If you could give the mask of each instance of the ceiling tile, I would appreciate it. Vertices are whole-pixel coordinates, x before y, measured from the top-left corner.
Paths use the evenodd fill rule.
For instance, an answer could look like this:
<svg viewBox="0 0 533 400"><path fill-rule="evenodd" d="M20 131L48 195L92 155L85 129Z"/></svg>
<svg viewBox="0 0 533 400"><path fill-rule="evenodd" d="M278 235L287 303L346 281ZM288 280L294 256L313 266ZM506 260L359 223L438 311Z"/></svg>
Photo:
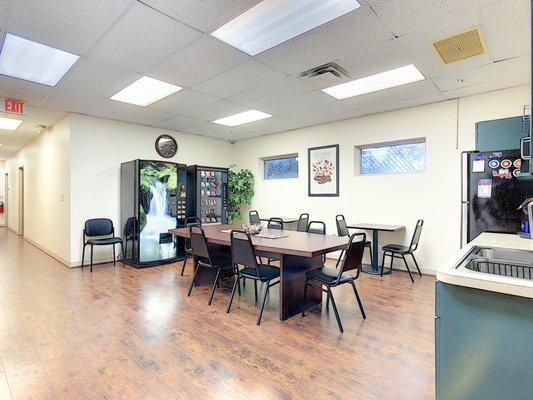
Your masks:
<svg viewBox="0 0 533 400"><path fill-rule="evenodd" d="M148 72L149 76L184 87L190 87L200 82L219 74L240 64L251 59L247 55L209 36L205 36L195 41L172 56Z"/></svg>
<svg viewBox="0 0 533 400"><path fill-rule="evenodd" d="M142 2L151 6L172 17L177 19L206 33L210 33L255 5L261 0L211 0L207 1L189 0L182 0L178 1L172 0L142 0Z"/></svg>
<svg viewBox="0 0 533 400"><path fill-rule="evenodd" d="M433 81L441 91L447 91L476 85L484 83L496 81L503 78L526 74L530 72L531 59L528 55L505 60L483 66L472 68L468 70L449 75L439 78L435 78Z"/></svg>
<svg viewBox="0 0 533 400"><path fill-rule="evenodd" d="M372 106L364 108L360 110L361 115L366 115L373 114L406 108L443 101L445 100L445 97L439 93L429 95L407 99L372 105Z"/></svg>
<svg viewBox="0 0 533 400"><path fill-rule="evenodd" d="M529 73L508 78L500 78L494 81L480 84L442 92L446 99L451 99L469 96L483 93L496 90L529 84L531 83L531 76Z"/></svg>
<svg viewBox="0 0 533 400"><path fill-rule="evenodd" d="M36 123L40 125L47 125L49 126L54 125L65 117L66 117L68 113L64 111L60 111L43 108L38 108L29 113L25 121L32 122Z"/></svg>
<svg viewBox="0 0 533 400"><path fill-rule="evenodd" d="M233 134L235 128L228 127L208 122L200 121L196 119L181 116L177 116L168 120L160 122L156 126L165 129L170 129L188 133L224 139L228 139L235 134Z"/></svg>
<svg viewBox="0 0 533 400"><path fill-rule="evenodd" d="M249 108L224 100L222 100L217 102L195 110L188 112L186 116L200 120L209 122L214 120L232 115L238 113L243 112L248 110Z"/></svg>
<svg viewBox="0 0 533 400"><path fill-rule="evenodd" d="M9 77L0 75L0 97L7 97L21 99L30 105L36 106L40 105L49 94L53 91L53 87Z"/></svg>
<svg viewBox="0 0 533 400"><path fill-rule="evenodd" d="M501 60L530 53L531 49L531 8L529 0L503 0L483 7L482 12L488 45L493 55L495 60Z"/></svg>
<svg viewBox="0 0 533 400"><path fill-rule="evenodd" d="M199 32L141 3L137 3L128 12L103 38L90 53L90 57L124 68L143 73L158 64L179 49L201 36Z"/></svg>
<svg viewBox="0 0 533 400"><path fill-rule="evenodd" d="M171 118L173 115L167 112L152 110L145 107L140 107L111 100L104 100L87 108L85 113L88 115L135 123L146 125L153 125L161 121Z"/></svg>
<svg viewBox="0 0 533 400"><path fill-rule="evenodd" d="M1 0L0 3L0 30L2 31L6 30L6 27L8 22L8 18L11 10L13 6L14 2L9 0Z"/></svg>
<svg viewBox="0 0 533 400"><path fill-rule="evenodd" d="M219 98L198 92L191 89L183 89L176 93L152 104L147 108L169 112L174 114L183 115L200 108L216 102L220 100Z"/></svg>
<svg viewBox="0 0 533 400"><path fill-rule="evenodd" d="M261 99L267 97L275 99L284 100L301 93L313 91L313 88L295 76L291 76L280 79L276 84L266 86L262 86L254 88L227 99L229 100L242 105L251 105L255 104L255 100Z"/></svg>
<svg viewBox="0 0 533 400"><path fill-rule="evenodd" d="M193 87L198 90L218 97L227 98L256 88L269 86L275 84L287 76L286 75L255 60L251 60L203 82Z"/></svg>
<svg viewBox="0 0 533 400"><path fill-rule="evenodd" d="M8 32L49 46L80 55L86 54L99 39L130 6L135 4L135 0L115 0L111 1L89 0L70 0L66 2L62 0L20 0L14 2L7 27Z"/></svg>
<svg viewBox="0 0 533 400"><path fill-rule="evenodd" d="M393 39L394 37L390 32L368 7L363 6L317 28L260 54L256 58L263 62L289 74L299 73L326 63L340 59L348 54L356 55L363 49L373 47L380 43Z"/></svg>

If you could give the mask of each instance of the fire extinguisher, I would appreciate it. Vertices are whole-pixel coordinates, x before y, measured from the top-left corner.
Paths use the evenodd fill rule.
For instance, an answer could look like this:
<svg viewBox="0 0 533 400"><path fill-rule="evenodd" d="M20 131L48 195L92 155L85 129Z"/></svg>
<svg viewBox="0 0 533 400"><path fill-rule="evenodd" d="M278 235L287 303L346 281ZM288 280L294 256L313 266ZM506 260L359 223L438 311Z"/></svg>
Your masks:
<svg viewBox="0 0 533 400"><path fill-rule="evenodd" d="M4 203L2 202L0 202L0 214L4 213Z"/></svg>

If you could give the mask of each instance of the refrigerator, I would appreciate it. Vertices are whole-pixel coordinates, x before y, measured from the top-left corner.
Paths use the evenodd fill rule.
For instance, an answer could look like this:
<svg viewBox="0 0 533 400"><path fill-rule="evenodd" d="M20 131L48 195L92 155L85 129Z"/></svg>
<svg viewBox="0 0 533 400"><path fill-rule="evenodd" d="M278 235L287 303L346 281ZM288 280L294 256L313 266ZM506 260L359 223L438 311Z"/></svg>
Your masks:
<svg viewBox="0 0 533 400"><path fill-rule="evenodd" d="M533 181L527 181L516 179L520 175L521 163L520 149L514 150L488 151L487 152L473 151L462 153L462 165L461 204L462 208L461 221L461 245L467 244L483 232L506 233L519 233L522 220L526 217L522 210L517 209L526 198L533 196Z"/></svg>
<svg viewBox="0 0 533 400"><path fill-rule="evenodd" d="M228 219L227 198L228 172L227 168L210 167L193 165L187 167L187 216L194 216L198 217L203 225L208 224L228 224Z"/></svg>
<svg viewBox="0 0 533 400"><path fill-rule="evenodd" d="M186 165L156 160L142 160L138 159L121 164L121 217L122 235L124 242L124 262L129 265L138 268L153 266L180 260L184 257L184 240L168 233L169 229L185 226L186 210Z"/></svg>

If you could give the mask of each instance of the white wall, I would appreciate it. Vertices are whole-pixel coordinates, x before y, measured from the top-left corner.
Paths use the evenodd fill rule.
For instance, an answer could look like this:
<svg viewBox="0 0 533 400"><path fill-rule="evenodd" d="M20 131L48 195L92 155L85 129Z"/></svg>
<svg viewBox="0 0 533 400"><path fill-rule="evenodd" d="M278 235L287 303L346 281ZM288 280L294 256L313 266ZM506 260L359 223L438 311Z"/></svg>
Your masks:
<svg viewBox="0 0 533 400"><path fill-rule="evenodd" d="M69 228L69 139L70 128L68 119L63 119L48 132L38 137L6 161L6 171L9 175L9 197L8 204L9 228L18 233L22 232L19 223L19 167L24 167L24 237L43 249L63 263L68 263L70 259Z"/></svg>
<svg viewBox="0 0 533 400"><path fill-rule="evenodd" d="M74 114L69 117L71 123L70 198L71 202L70 223L71 236L70 241L72 265L81 265L82 239L83 223L88 219L98 217L106 217L113 220L118 235L120 232L120 164L135 159L162 159L156 152L154 147L155 139L160 135L170 131L134 124ZM231 145L225 141L176 132L169 132L178 142L178 154L168 161L189 164L199 164L226 167L230 164ZM95 249L95 262L112 259L111 248Z"/></svg>
<svg viewBox="0 0 533 400"><path fill-rule="evenodd" d="M239 167L249 167L256 177L256 192L252 207L265 216L297 216L302 212L310 212L311 219L326 221L329 233L336 233L334 215L343 213L349 222L370 222L407 225L408 229L402 233L380 235L380 243L408 243L417 219L423 218L425 222L420 249L417 255L422 268L429 272L433 271L459 248L460 216L460 152L474 148L474 122L519 115L524 104L529 104L529 89L525 86L483 94L466 98L379 114L276 134L238 142L233 147L233 156ZM427 142L427 169L425 173L364 176L356 174L354 147L358 145L419 137L425 137ZM340 197L311 198L307 196L307 148L330 144L340 144ZM260 158L290 153L299 153L299 178L276 181L266 181L262 179Z"/></svg>

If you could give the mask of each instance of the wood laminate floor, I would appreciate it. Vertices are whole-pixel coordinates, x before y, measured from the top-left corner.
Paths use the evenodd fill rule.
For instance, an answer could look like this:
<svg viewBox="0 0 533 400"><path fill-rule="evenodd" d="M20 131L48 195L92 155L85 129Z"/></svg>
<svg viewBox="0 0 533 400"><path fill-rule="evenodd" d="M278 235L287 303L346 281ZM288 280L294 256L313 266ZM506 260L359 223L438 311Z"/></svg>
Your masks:
<svg viewBox="0 0 533 400"><path fill-rule="evenodd" d="M185 295L191 278L191 265L187 267L184 277L179 276L181 265L176 264L141 270L111 264L96 266L92 274L86 269L68 269L20 238L1 229L0 237L0 399L199 399L234 400L305 399L414 400L434 399L434 277L417 278L413 285L405 273L397 272L384 278L363 275L358 285L368 318L362 321L350 285L333 289L346 333L340 335L333 314L315 309L304 318L298 316L284 322L278 320L276 286L271 292L261 326L255 326L257 307L253 300L253 285L249 281L245 295L235 299L232 313L225 314L231 282L224 282L216 293L212 307L207 306L209 287L195 288L190 299Z"/></svg>

